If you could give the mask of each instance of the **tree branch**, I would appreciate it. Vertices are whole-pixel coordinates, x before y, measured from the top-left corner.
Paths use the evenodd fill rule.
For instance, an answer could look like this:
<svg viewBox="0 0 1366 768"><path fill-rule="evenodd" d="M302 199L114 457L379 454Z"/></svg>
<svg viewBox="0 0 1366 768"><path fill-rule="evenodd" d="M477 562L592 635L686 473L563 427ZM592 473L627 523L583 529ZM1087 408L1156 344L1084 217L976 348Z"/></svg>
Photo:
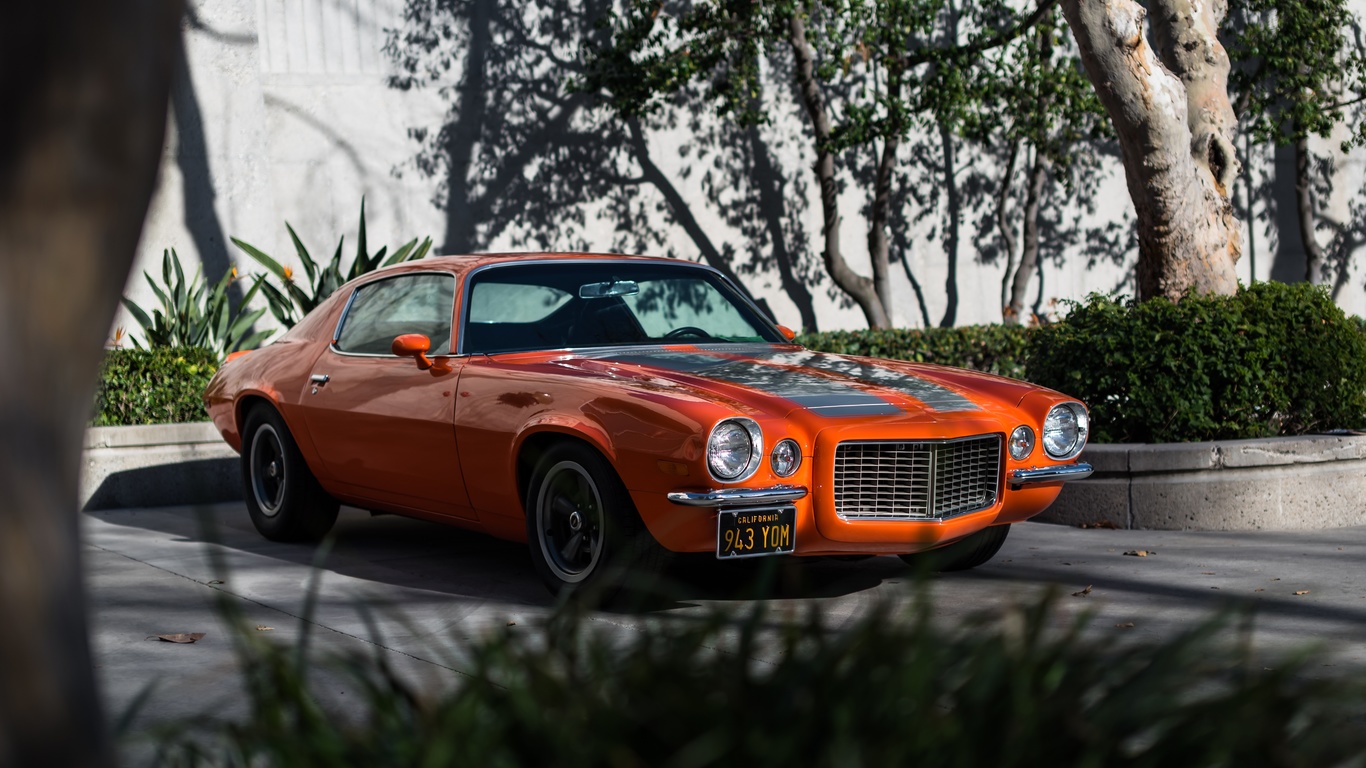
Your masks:
<svg viewBox="0 0 1366 768"><path fill-rule="evenodd" d="M1050 11L1058 4L1059 0L1042 0L1030 15L1013 27L998 33L994 36L963 45L933 47L919 50L914 54L906 56L902 61L902 66L907 69L918 66L943 57L972 56L1004 45L1014 40L1034 26Z"/></svg>

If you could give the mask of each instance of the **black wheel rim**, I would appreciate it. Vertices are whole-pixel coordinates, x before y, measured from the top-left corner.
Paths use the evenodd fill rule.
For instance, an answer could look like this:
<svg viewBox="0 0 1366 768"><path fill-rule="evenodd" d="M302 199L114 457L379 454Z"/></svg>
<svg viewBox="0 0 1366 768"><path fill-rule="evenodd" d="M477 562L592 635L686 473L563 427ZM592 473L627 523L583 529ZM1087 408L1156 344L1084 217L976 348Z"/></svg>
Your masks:
<svg viewBox="0 0 1366 768"><path fill-rule="evenodd" d="M601 557L603 540L603 515L601 498L596 485L585 469L576 462L563 461L550 468L541 484L536 503L536 517L539 547L546 563L556 578L567 583L576 583L584 580L592 573Z"/></svg>
<svg viewBox="0 0 1366 768"><path fill-rule="evenodd" d="M286 485L285 462L280 437L272 425L264 423L254 434L250 450L250 462L251 482L254 498L262 514L268 517L275 517L280 511L283 501Z"/></svg>

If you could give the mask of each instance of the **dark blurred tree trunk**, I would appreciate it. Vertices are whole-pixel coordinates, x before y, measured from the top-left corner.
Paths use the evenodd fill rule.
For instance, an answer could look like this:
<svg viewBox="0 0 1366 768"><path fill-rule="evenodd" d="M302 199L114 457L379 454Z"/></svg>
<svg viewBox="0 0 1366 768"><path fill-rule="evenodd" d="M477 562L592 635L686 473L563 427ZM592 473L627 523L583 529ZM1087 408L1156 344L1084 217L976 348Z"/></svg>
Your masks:
<svg viewBox="0 0 1366 768"><path fill-rule="evenodd" d="M81 448L105 340L134 255L161 156L181 6L177 0L66 0L9 4L0 22L0 184L0 465L0 613L7 627L0 634L0 766L100 766L113 762L91 664L79 553L77 489Z"/></svg>

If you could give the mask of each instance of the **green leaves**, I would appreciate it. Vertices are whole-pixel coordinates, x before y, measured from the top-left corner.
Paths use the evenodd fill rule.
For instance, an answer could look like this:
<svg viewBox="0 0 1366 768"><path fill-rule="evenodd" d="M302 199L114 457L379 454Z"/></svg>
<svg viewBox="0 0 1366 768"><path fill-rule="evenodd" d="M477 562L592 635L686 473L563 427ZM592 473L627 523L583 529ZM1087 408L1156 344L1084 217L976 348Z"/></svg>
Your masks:
<svg viewBox="0 0 1366 768"><path fill-rule="evenodd" d="M356 252L345 272L342 267L344 237L340 239L331 259L323 264L315 260L292 227L285 223L298 260L305 272L304 281L300 281L293 270L259 249L237 238L230 238L236 246L268 271L261 284L262 294L266 299L271 314L286 328L291 328L345 283L352 279L374 271L380 267L425 258L432 246L431 238L425 238L420 242L415 238L402 245L386 258L387 246L372 254L368 253L364 197L362 199Z"/></svg>
<svg viewBox="0 0 1366 768"><path fill-rule="evenodd" d="M1222 32L1231 59L1236 63L1230 77L1230 91L1236 105L1241 129L1249 133L1254 141L1288 145L1311 134L1327 137L1345 118L1345 106L1366 99L1366 57L1356 39L1360 25L1347 0L1243 0L1231 4ZM1366 143L1366 124L1355 125L1348 145Z"/></svg>
<svg viewBox="0 0 1366 768"><path fill-rule="evenodd" d="M269 331L251 332L255 322L265 314L265 309L246 311L246 307L264 282L258 277L235 307L228 292L231 285L238 278L234 269L225 274L211 287L204 282L197 267L192 279L187 280L178 255L174 249L164 250L160 284L144 271L144 277L161 305L149 312L125 296L121 301L143 330L148 347L193 347L211 350L221 357L232 351L256 347L270 335Z"/></svg>
<svg viewBox="0 0 1366 768"><path fill-rule="evenodd" d="M1258 283L1230 297L1191 295L1176 305L1162 298L1135 304L1097 295L1075 306L1064 321L1037 330L1029 343L1027 378L1082 399L1091 409L1094 441L1151 443L1263 437L1366 426L1366 338L1356 320L1346 317L1321 288L1305 284Z"/></svg>
<svg viewBox="0 0 1366 768"><path fill-rule="evenodd" d="M1032 329L1013 325L983 325L945 328L864 330L830 332L800 335L795 341L811 350L818 351L930 363L981 371L1016 378L1023 376L1026 347Z"/></svg>
<svg viewBox="0 0 1366 768"><path fill-rule="evenodd" d="M203 393L219 364L218 356L211 350L202 348L161 346L153 349L114 349L106 354L96 395L96 411L92 420L92 426L113 426L204 421L208 418L202 399Z"/></svg>

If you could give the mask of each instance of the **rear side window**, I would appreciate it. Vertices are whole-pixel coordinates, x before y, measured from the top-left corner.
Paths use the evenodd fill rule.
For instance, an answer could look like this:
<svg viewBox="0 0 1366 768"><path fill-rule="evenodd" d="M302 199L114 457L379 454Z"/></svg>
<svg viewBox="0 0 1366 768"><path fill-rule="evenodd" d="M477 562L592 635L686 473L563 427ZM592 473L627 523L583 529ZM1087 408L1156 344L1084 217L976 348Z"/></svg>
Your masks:
<svg viewBox="0 0 1366 768"><path fill-rule="evenodd" d="M453 312L455 283L454 276L439 274L399 275L359 287L343 319L335 346L341 353L390 355L393 339L399 335L415 333L427 336L431 341L430 349L437 354L448 354L451 344L451 320Z"/></svg>

